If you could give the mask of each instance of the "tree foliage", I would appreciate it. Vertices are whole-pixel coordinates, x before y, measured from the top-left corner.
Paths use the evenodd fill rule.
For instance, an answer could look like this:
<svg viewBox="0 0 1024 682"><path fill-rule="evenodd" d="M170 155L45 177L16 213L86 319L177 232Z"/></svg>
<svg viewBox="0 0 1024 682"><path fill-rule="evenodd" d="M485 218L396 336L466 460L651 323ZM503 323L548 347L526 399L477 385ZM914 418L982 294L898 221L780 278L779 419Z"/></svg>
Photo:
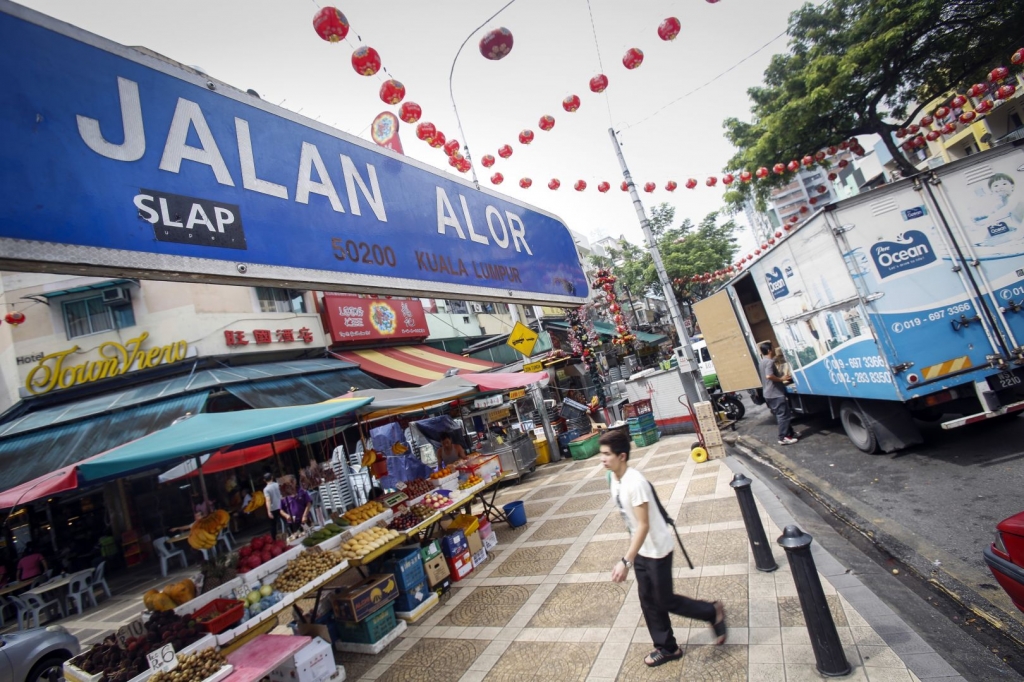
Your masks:
<svg viewBox="0 0 1024 682"><path fill-rule="evenodd" d="M1019 2L994 0L829 0L819 4L807 4L789 16L790 53L775 55L764 74L764 85L749 89L754 120L748 123L731 117L724 122L727 137L739 150L728 167L751 169L799 158L858 135L880 134L895 159L905 171L912 172L914 167L901 155L890 133L913 122L925 107L954 88L981 81L992 67L1005 63L1024 37L1024 13ZM788 183L791 173L782 176L772 175L765 181L740 186L728 197L734 204L742 202L753 189L763 199L770 187Z"/></svg>

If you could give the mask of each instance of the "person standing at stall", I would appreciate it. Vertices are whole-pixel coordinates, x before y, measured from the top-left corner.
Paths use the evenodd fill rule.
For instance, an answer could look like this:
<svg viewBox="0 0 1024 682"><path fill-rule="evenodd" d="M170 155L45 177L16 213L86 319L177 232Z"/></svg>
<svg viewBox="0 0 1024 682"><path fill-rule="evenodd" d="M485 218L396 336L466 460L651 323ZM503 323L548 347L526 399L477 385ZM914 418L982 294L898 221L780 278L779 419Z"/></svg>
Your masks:
<svg viewBox="0 0 1024 682"><path fill-rule="evenodd" d="M264 474L264 479L267 483L264 489L265 502L270 524L270 533L272 538L276 539L279 525L279 519L281 519L281 507L282 497L279 485L274 479L272 473L267 469Z"/></svg>
<svg viewBox="0 0 1024 682"><path fill-rule="evenodd" d="M31 580L41 575L49 569L46 561L42 554L35 548L34 544L30 543L26 547L24 554L17 564L17 581Z"/></svg>
<svg viewBox="0 0 1024 682"><path fill-rule="evenodd" d="M290 532L297 532L307 523L312 507L312 499L308 492L300 486L296 485L290 476L291 480L282 500L280 514L287 524Z"/></svg>
<svg viewBox="0 0 1024 682"><path fill-rule="evenodd" d="M446 466L451 465L468 458L467 454L462 446L453 442L451 435L445 434L441 436L440 447L437 453L439 460Z"/></svg>

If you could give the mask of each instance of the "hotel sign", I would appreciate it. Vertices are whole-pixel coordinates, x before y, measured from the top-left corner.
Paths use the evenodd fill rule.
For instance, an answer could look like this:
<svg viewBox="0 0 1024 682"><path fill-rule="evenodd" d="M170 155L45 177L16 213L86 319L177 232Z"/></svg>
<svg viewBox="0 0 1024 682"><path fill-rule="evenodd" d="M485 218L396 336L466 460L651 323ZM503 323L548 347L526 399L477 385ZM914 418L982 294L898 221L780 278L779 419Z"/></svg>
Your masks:
<svg viewBox="0 0 1024 682"><path fill-rule="evenodd" d="M182 340L162 346L143 347L149 336L148 331L123 343L112 341L101 344L98 349L99 359L73 364L77 360L73 356L81 350L77 345L65 350L44 355L28 373L25 383L26 390L33 395L41 395L55 390L68 388L122 375L130 371L146 369L180 361L186 358L188 343Z"/></svg>

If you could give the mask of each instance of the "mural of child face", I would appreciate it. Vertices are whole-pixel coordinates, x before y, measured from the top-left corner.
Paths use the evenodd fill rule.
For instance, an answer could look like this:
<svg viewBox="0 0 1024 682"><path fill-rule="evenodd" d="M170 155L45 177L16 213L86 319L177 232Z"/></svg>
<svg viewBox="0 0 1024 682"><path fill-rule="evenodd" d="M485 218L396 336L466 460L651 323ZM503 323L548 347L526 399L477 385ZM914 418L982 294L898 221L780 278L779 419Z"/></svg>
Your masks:
<svg viewBox="0 0 1024 682"><path fill-rule="evenodd" d="M1005 199L1009 197L1013 192L1015 188L1012 180L1001 178L997 178L991 182L990 189L995 195Z"/></svg>

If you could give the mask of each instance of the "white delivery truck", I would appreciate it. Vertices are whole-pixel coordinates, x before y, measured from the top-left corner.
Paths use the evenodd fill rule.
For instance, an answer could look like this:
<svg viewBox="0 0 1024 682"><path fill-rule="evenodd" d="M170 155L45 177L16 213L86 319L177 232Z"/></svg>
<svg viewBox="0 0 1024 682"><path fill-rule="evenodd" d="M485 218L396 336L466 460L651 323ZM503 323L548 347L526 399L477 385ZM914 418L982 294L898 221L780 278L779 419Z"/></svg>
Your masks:
<svg viewBox="0 0 1024 682"><path fill-rule="evenodd" d="M724 391L760 388L757 345L765 340L782 349L793 370L794 381L787 392L795 413L829 411L840 419L850 440L864 452L894 451L922 441L916 420L944 420L943 428L953 428L1024 410L1024 173L1024 146L1017 144L996 148L832 204L781 238L730 283L693 307Z"/></svg>

